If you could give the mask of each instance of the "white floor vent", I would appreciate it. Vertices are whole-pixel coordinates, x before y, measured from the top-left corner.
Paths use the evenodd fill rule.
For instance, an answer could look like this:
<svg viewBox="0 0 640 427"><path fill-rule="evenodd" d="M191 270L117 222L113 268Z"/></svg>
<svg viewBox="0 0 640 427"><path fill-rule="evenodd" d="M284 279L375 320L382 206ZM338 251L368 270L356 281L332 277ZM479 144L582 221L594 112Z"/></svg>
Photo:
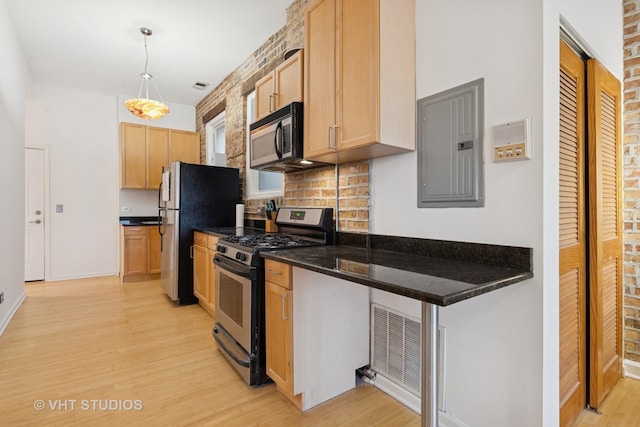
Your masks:
<svg viewBox="0 0 640 427"><path fill-rule="evenodd" d="M404 396L394 396L418 412L420 408L419 401L421 393L421 324L420 320L407 315L377 304L371 304L371 369L417 398L413 399L400 391ZM439 325L437 338L438 346L437 358L438 374L438 409L444 412L445 396L444 378L445 370L445 328ZM393 387L389 390L382 386L389 394L394 395L397 388Z"/></svg>

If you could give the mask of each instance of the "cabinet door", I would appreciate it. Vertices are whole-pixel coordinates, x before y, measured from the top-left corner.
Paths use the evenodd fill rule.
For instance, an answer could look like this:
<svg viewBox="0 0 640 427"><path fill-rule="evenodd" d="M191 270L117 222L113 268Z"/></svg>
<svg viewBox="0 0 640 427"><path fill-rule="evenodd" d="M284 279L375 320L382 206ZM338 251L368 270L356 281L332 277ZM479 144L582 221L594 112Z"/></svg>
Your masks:
<svg viewBox="0 0 640 427"><path fill-rule="evenodd" d="M200 141L199 134L192 132L173 130L170 131L169 154L169 162L178 161L197 164L200 164Z"/></svg>
<svg viewBox="0 0 640 427"><path fill-rule="evenodd" d="M275 91L274 98L276 110L285 106L293 102L303 102L303 51L299 50L275 69Z"/></svg>
<svg viewBox="0 0 640 427"><path fill-rule="evenodd" d="M282 287L270 282L266 282L266 361L267 373L272 380L284 391L290 395L293 393L292 340L292 322L291 317L292 309L292 292Z"/></svg>
<svg viewBox="0 0 640 427"><path fill-rule="evenodd" d="M255 88L256 120L257 120L267 115L274 110L273 109L274 104L273 95L275 90L274 71L269 73L256 82Z"/></svg>
<svg viewBox="0 0 640 427"><path fill-rule="evenodd" d="M316 156L333 152L333 132L335 132L336 118L335 114L336 76L335 60L336 0L322 0L314 3L308 7L305 17L304 94L305 99L304 108L304 153L306 158L312 159Z"/></svg>
<svg viewBox="0 0 640 427"><path fill-rule="evenodd" d="M209 309L210 313L215 313L215 285L216 281L215 272L215 266L213 262L216 252L215 250L210 249L208 250L207 267L208 271L207 292L207 297L206 304Z"/></svg>
<svg viewBox="0 0 640 427"><path fill-rule="evenodd" d="M120 188L142 189L146 187L146 149L145 126L127 123L121 123L120 130Z"/></svg>
<svg viewBox="0 0 640 427"><path fill-rule="evenodd" d="M157 226L147 226L147 262L148 274L157 274L161 272L161 237Z"/></svg>
<svg viewBox="0 0 640 427"><path fill-rule="evenodd" d="M132 235L128 236L124 236L124 267L123 276L138 275L143 275L147 273L147 258L146 254L147 248L147 240L146 235Z"/></svg>
<svg viewBox="0 0 640 427"><path fill-rule="evenodd" d="M379 112L379 54L380 50L379 43L379 1L364 0L339 1L337 38L340 42L336 45L336 76L337 84L336 101L337 117L336 144L338 150L371 144L379 140L378 134Z"/></svg>
<svg viewBox="0 0 640 427"><path fill-rule="evenodd" d="M208 296L207 293L207 288L208 276L207 278L208 268L207 264L208 256L207 248L199 245L193 245L193 259L194 257L193 265L194 270L193 279L194 295L201 301L206 301Z"/></svg>
<svg viewBox="0 0 640 427"><path fill-rule="evenodd" d="M146 127L146 134L147 160L146 172L147 176L147 188L152 189L158 189L162 178L162 168L168 164L169 129L150 127Z"/></svg>

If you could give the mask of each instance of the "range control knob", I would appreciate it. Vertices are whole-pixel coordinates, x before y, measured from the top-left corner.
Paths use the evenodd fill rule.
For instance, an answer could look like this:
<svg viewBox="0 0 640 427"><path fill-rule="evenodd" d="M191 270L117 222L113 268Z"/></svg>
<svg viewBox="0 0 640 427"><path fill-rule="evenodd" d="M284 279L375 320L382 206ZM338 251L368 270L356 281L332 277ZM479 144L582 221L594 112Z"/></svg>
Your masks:
<svg viewBox="0 0 640 427"><path fill-rule="evenodd" d="M227 248L221 245L217 245L217 251L221 253L225 253L227 249Z"/></svg>
<svg viewBox="0 0 640 427"><path fill-rule="evenodd" d="M247 257L245 253L239 252L237 252L235 257L238 261L239 260L243 262L246 261Z"/></svg>

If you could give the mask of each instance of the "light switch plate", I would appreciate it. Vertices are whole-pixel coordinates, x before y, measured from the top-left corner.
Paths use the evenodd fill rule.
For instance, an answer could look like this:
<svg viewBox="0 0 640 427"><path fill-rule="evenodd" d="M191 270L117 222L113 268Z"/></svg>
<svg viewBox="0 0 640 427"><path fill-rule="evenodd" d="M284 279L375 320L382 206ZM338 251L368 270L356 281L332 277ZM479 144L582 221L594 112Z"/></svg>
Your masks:
<svg viewBox="0 0 640 427"><path fill-rule="evenodd" d="M495 162L518 160L531 159L531 134L530 117L526 119L493 127L493 157Z"/></svg>
<svg viewBox="0 0 640 427"><path fill-rule="evenodd" d="M56 213L63 213L63 204L56 204Z"/></svg>

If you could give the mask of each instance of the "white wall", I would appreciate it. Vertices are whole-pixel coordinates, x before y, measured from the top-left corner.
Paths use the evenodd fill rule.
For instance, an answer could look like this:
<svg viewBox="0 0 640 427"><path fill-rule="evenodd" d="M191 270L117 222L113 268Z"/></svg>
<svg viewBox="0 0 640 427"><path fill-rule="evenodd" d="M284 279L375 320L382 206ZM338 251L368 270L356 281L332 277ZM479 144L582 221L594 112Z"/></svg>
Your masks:
<svg viewBox="0 0 640 427"><path fill-rule="evenodd" d="M48 214L48 256L45 262L45 280L57 280L118 274L119 269L118 228L118 139L116 115L116 97L83 92L40 85L35 85L33 99L27 102L27 125L26 142L28 146L48 148L49 157L49 198L46 202ZM63 213L55 213L55 204L63 204Z"/></svg>
<svg viewBox="0 0 640 427"><path fill-rule="evenodd" d="M158 216L158 191L154 190L126 189L119 190L119 196L120 216ZM123 212L122 209L126 207L129 208L131 212Z"/></svg>
<svg viewBox="0 0 640 427"><path fill-rule="evenodd" d="M24 160L25 97L29 81L29 73L26 61L10 21L5 0L0 0L0 61L2 68L0 75L0 157L2 164L0 171L0 182L3 183L2 214L0 227L0 292L4 292L5 300L0 306L0 335L25 297L24 290Z"/></svg>
<svg viewBox="0 0 640 427"><path fill-rule="evenodd" d="M117 101L118 123L127 122L163 128L168 128L189 131L196 131L195 114L195 107L187 105L166 102L170 109L170 113L163 118L151 121L139 118L129 112L124 105L124 101L132 97L120 94ZM119 193L120 216L154 216L158 214L157 209L157 190L142 190L122 189ZM131 208L131 213L122 212L122 207L127 207Z"/></svg>
<svg viewBox="0 0 640 427"><path fill-rule="evenodd" d="M143 121L132 115L123 107L124 95L112 96L41 85L35 85L33 99L27 102L27 120L26 145L32 147L48 148L48 195L46 214L48 211L47 236L48 245L45 262L45 277L48 281L99 276L114 275L119 272L119 230L118 219L120 215L157 216L157 196L155 191L139 190L119 190L119 121L137 122L142 124L188 130L195 130L195 107L169 103L172 112L164 118L153 122ZM125 191L124 202L133 209L130 214L119 214L120 195ZM56 204L64 205L64 213L55 213Z"/></svg>
<svg viewBox="0 0 640 427"><path fill-rule="evenodd" d="M532 247L534 252L534 279L441 309L441 323L447 327L447 412L465 423L475 426L550 426L558 423L558 264L557 260L558 210L557 174L559 13L573 21L593 47L602 49L599 54L614 70L622 65L622 6L617 2L591 0L588 6L577 0L565 0L560 7L551 0L489 0L482 2L453 2L445 0L422 0L416 2L416 83L418 99L481 77L485 78L485 177L486 203L484 208L418 209L416 205L416 153L373 160L371 191L373 233ZM499 164L491 160L492 126L527 117L532 120L532 160ZM405 300L405 310L416 313L418 303ZM601 20L597 26L591 23L592 16Z"/></svg>

